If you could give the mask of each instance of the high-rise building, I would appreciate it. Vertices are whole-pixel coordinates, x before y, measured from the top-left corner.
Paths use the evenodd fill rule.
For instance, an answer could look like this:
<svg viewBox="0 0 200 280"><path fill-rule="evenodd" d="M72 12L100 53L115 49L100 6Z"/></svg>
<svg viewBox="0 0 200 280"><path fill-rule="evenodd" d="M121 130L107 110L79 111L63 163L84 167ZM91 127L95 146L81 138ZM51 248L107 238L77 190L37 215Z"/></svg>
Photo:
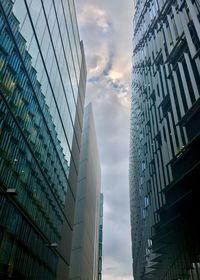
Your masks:
<svg viewBox="0 0 200 280"><path fill-rule="evenodd" d="M132 237L133 265L134 280L150 279L155 280L181 280L200 279L200 234L198 225L200 209L199 199L200 159L199 147L200 143L200 13L200 1L186 0L165 0L143 1L134 1L133 62L132 104L131 119L130 170L130 194Z"/></svg>
<svg viewBox="0 0 200 280"><path fill-rule="evenodd" d="M52 279L66 279L69 267L77 181L85 89L86 73L83 46L80 42L73 0L0 0L0 279L33 279L37 280Z"/></svg>
<svg viewBox="0 0 200 280"><path fill-rule="evenodd" d="M69 279L91 280L97 279L98 275L99 245L99 233L100 211L100 199L101 177L100 163L99 159L95 128L92 109L92 105L90 103L85 109L84 115L82 139L81 145L79 171L77 189L77 197L75 211L74 229L73 238L71 258L70 275Z"/></svg>

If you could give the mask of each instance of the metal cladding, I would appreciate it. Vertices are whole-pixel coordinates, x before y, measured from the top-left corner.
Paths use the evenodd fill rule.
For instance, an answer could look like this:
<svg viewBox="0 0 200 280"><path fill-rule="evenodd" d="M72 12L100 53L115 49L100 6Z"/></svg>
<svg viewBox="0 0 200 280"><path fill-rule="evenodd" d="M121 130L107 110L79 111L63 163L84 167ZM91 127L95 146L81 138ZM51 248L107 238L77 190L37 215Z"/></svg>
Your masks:
<svg viewBox="0 0 200 280"><path fill-rule="evenodd" d="M95 125L93 115L92 105L91 103L86 106L84 111L83 130L81 144L79 170L75 213L71 259L69 278L71 280L89 280L98 279L98 266L100 250L99 247L99 243L102 242L100 232L99 233L100 222L102 222L102 217L100 217L100 213L102 213L102 200L100 200L101 178L101 172L98 148L97 143Z"/></svg>
<svg viewBox="0 0 200 280"><path fill-rule="evenodd" d="M189 0L184 1L178 0L170 1L158 0L148 1L134 1L135 8L133 22L134 26L133 37L133 61L132 100L130 144L130 196L132 239L133 271L135 280L147 280L200 279L200 250L199 231L196 227L199 219L200 208L198 200L199 195L200 165L200 155L199 151L200 139L200 9L200 2Z"/></svg>

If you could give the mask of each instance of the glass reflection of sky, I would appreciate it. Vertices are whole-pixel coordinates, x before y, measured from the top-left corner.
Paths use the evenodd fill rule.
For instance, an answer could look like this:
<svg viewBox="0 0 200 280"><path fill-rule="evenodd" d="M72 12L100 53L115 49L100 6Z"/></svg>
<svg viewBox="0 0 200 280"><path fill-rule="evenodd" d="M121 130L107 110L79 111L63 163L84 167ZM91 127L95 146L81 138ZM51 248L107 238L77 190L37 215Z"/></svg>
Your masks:
<svg viewBox="0 0 200 280"><path fill-rule="evenodd" d="M76 107L78 91L78 86L80 75L81 54L78 31L76 21L73 1L65 1L57 0L54 4L52 0L16 0L13 11L20 23L20 32L26 40L27 48L32 58L32 64L37 72L37 78L41 85L41 88L46 100L51 115L57 131L66 160L70 163L70 151L72 146L73 134L73 126L75 121Z"/></svg>

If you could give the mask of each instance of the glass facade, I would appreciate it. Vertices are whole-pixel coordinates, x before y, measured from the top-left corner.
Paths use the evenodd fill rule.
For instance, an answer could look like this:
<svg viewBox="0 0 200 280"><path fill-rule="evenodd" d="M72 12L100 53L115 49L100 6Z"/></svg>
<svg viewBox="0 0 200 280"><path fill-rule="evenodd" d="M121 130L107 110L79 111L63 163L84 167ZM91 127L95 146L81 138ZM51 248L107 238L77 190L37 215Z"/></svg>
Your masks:
<svg viewBox="0 0 200 280"><path fill-rule="evenodd" d="M63 234L67 231L72 232L72 223L73 217L66 212L66 204L69 198L75 202L75 194L70 177L71 170L77 170L77 156L74 155L73 149L75 142L79 150L84 98L85 71L83 50L80 43L73 1L35 0L28 1L24 0L0 0L0 279L56 279L58 262L60 258L68 268L69 261L58 248ZM68 243L65 250L70 251Z"/></svg>
<svg viewBox="0 0 200 280"><path fill-rule="evenodd" d="M134 1L133 60L133 67L130 158L130 195L133 259L133 271L135 280L152 279L167 280L200 279L200 252L199 231L196 226L200 209L198 201L199 193L198 183L200 178L200 158L199 154L200 134L199 120L200 114L200 2L189 0L155 0L145 1L140 0Z"/></svg>
<svg viewBox="0 0 200 280"><path fill-rule="evenodd" d="M74 17L74 7L73 2L60 0L56 1L50 0L41 1L41 0L28 1L24 0L16 0L13 9L13 13L20 22L19 30L26 42L26 48L31 56L32 66L37 70L37 79L41 86L41 90L44 96L57 131L59 140L64 151L65 157L68 162L70 161L73 136L73 130L75 118L80 75L81 59L82 61L80 42Z"/></svg>

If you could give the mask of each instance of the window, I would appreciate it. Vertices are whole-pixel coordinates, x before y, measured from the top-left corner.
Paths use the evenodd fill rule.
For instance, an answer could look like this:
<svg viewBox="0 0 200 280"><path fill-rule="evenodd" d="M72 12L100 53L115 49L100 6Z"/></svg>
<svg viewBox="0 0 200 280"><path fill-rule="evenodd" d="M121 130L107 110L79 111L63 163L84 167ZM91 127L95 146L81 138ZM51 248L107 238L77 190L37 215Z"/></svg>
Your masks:
<svg viewBox="0 0 200 280"><path fill-rule="evenodd" d="M150 205L149 196L150 195L144 197L144 205L146 209L149 205Z"/></svg>
<svg viewBox="0 0 200 280"><path fill-rule="evenodd" d="M142 165L142 172L144 172L146 168L146 164L143 160Z"/></svg>

